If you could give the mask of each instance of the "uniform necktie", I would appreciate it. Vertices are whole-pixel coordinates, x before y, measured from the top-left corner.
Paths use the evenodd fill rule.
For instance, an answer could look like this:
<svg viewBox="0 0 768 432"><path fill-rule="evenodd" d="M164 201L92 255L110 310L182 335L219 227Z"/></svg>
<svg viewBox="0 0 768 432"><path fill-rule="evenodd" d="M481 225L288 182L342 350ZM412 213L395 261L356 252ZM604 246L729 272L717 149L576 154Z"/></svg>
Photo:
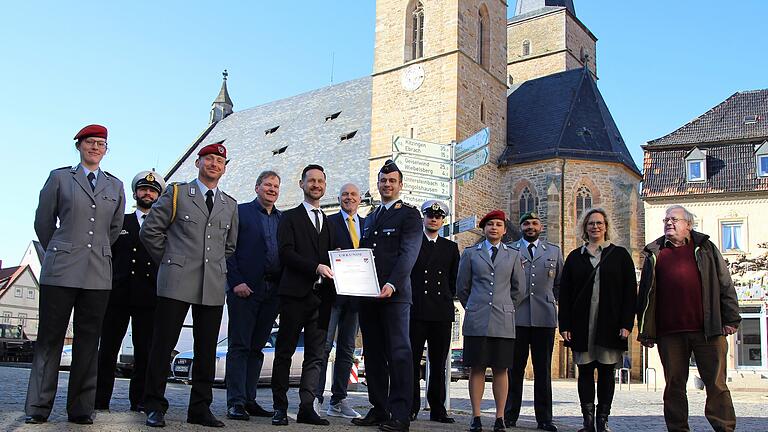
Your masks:
<svg viewBox="0 0 768 432"><path fill-rule="evenodd" d="M96 177L94 173L92 172L90 172L87 176L87 178L91 187L92 191L95 191L95 181Z"/></svg>
<svg viewBox="0 0 768 432"><path fill-rule="evenodd" d="M496 246L492 246L491 249L492 252L491 257L492 262L495 262L496 257L498 252L498 248Z"/></svg>
<svg viewBox="0 0 768 432"><path fill-rule="evenodd" d="M317 209L312 209L312 211L314 214L315 223L315 227L318 233L322 232L321 231L321 228L319 214L319 210Z"/></svg>
<svg viewBox="0 0 768 432"><path fill-rule="evenodd" d="M353 216L348 216L347 221L347 223L350 235L354 249L359 247L359 241L358 234L357 234L354 222Z"/></svg>
<svg viewBox="0 0 768 432"><path fill-rule="evenodd" d="M534 257L535 245L536 244L530 243L529 242L527 249L528 247L529 254L531 257L532 258Z"/></svg>
<svg viewBox="0 0 768 432"><path fill-rule="evenodd" d="M209 211L209 214L212 210L214 205L213 198L214 194L212 190L208 190L206 193L206 205Z"/></svg>

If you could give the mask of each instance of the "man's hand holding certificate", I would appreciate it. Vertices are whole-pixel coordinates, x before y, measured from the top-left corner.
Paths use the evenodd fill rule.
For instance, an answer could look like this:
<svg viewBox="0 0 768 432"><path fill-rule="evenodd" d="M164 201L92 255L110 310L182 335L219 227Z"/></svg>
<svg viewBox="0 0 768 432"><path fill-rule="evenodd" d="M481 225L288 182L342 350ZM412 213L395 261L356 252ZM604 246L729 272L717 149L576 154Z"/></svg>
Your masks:
<svg viewBox="0 0 768 432"><path fill-rule="evenodd" d="M367 297L378 297L380 292L372 250L372 249L361 248L359 249L337 250L329 251L330 262L334 277L337 295L343 295Z"/></svg>

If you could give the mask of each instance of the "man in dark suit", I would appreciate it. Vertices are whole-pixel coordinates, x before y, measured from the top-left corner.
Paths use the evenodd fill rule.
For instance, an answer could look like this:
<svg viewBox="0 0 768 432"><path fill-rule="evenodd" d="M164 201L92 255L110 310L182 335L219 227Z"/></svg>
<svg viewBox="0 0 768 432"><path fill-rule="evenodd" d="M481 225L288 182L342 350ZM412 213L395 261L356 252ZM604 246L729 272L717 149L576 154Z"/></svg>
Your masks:
<svg viewBox="0 0 768 432"><path fill-rule="evenodd" d="M321 367L318 385L316 393L318 406L322 406L328 360L335 338L336 342L336 353L334 365L332 388L332 396L326 414L330 416L349 418L357 418L362 416L345 402L354 352L356 335L358 328L358 311L359 305L356 298L348 296L337 296L331 311L323 360ZM350 183L342 186L338 198L341 207L340 212L327 217L334 231L337 247L341 249L354 249L359 247L359 238L365 219L357 214L361 198L360 190L357 185Z"/></svg>
<svg viewBox="0 0 768 432"><path fill-rule="evenodd" d="M412 355L409 333L409 325L411 302L411 286L410 275L421 246L422 227L421 218L417 209L399 199L402 183L402 171L389 159L378 173L378 187L382 203L366 220L360 247L373 249L381 292L378 299L367 299L361 303L360 322L364 346L369 399L372 407L364 418L352 419L353 424L361 426L379 425L380 429L386 431L409 431L413 386L413 372L411 367Z"/></svg>
<svg viewBox="0 0 768 432"><path fill-rule="evenodd" d="M281 265L279 260L277 234L281 212L274 205L279 196L281 178L276 172L268 170L261 172L256 181L256 199L238 206L239 224L238 243L234 254L227 261L227 302L229 319L228 330L228 351L226 359L227 417L236 420L248 420L249 416L271 417L274 413L261 407L256 401L257 386L264 358L262 350L271 332L278 310L277 284L281 273Z"/></svg>
<svg viewBox="0 0 768 432"><path fill-rule="evenodd" d="M424 233L418 258L411 273L411 281L413 293L413 303L410 322L410 338L412 347L414 379L411 420L416 420L420 406L420 387L419 383L420 363L425 342L427 343L430 368L427 397L430 407L430 420L445 423L454 423L455 419L448 417L445 408L446 390L445 386L446 360L450 347L452 326L455 315L453 299L456 293L456 281L459 259L459 253L457 244L438 235L448 211L447 204L436 200L431 200L424 203L421 209L424 216Z"/></svg>
<svg viewBox="0 0 768 432"><path fill-rule="evenodd" d="M553 424L551 374L551 363L555 330L557 323L556 301L558 297L563 264L562 253L557 245L539 239L543 227L537 212L529 212L522 215L519 222L523 238L510 246L519 252L526 280L523 298L517 307L516 322L516 338L514 356L514 367L508 370L509 385L505 413L505 423L507 427L515 427L521 409L524 376L530 350L534 373L534 407L538 430L557 432L557 427Z"/></svg>
<svg viewBox="0 0 768 432"><path fill-rule="evenodd" d="M326 337L327 324L334 293L328 251L333 249L334 241L333 232L325 215L320 208L320 201L326 190L326 177L323 167L312 164L304 168L299 184L304 193L304 202L295 208L284 212L278 230L279 254L284 268L278 289L280 321L276 342L272 379L273 399L275 412L272 421L272 425L287 425L288 391L291 360L303 327L304 331L304 356L299 391L300 402L296 422L318 425L329 425L328 421L319 417L313 408Z"/></svg>
<svg viewBox="0 0 768 432"><path fill-rule="evenodd" d="M133 195L136 202L136 211L125 215L122 232L112 247L113 258L112 263L113 272L112 287L106 313L103 321L99 346L98 369L95 409L108 411L113 390L117 357L130 320L132 332L134 366L130 381L129 392L130 410L135 411L143 411L143 401L147 362L151 346L154 309L156 301L156 289L157 267L139 239L139 230L151 207L165 188L165 182L159 174L153 171L142 171L133 178L132 185Z"/></svg>

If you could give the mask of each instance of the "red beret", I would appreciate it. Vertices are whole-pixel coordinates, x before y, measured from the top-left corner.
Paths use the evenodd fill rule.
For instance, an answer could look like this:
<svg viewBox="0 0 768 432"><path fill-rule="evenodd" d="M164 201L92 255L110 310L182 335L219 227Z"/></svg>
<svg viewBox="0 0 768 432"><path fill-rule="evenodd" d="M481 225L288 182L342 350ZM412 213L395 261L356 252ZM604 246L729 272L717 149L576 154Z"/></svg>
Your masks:
<svg viewBox="0 0 768 432"><path fill-rule="evenodd" d="M100 138L107 139L107 128L100 125L93 124L82 128L73 139L78 140L83 139L89 137L96 137Z"/></svg>
<svg viewBox="0 0 768 432"><path fill-rule="evenodd" d="M506 220L506 216L504 212L500 210L492 210L481 219L479 223L479 228L483 228L488 221L497 219L504 221Z"/></svg>
<svg viewBox="0 0 768 432"><path fill-rule="evenodd" d="M223 145L224 140L219 142L215 143L205 146L198 152L198 156L201 157L209 154L213 154L221 156L227 158L226 149Z"/></svg>

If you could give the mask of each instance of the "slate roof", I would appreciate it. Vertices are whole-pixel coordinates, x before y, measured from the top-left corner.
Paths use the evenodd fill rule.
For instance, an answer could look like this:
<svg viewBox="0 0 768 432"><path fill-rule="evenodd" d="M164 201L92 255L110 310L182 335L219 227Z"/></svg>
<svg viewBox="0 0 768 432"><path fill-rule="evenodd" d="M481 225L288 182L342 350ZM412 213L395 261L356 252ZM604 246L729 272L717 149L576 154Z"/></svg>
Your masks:
<svg viewBox="0 0 768 432"><path fill-rule="evenodd" d="M276 206L283 210L297 205L304 199L298 184L303 167L310 163L318 163L326 169L328 184L322 204L336 203L337 192L345 182L357 183L365 194L369 180L370 134L372 81L369 76L298 95L234 113L207 128L168 173L166 178L172 181L189 181L198 175L194 163L198 148L224 139L230 161L220 183L221 189L243 203L255 198L254 190L255 180L261 171L268 169L278 172L282 179L281 194ZM339 112L338 118L325 121L326 117ZM340 139L352 132L356 132L351 138ZM276 127L273 133L266 133Z"/></svg>
<svg viewBox="0 0 768 432"><path fill-rule="evenodd" d="M522 15L531 12L539 10L546 7L551 7L566 8L571 14L575 16L575 10L573 0L517 0L515 10L515 16Z"/></svg>
<svg viewBox="0 0 768 432"><path fill-rule="evenodd" d="M22 273L28 266L20 267L22 266L14 266L16 267L11 267L0 269L0 297L2 297L8 289Z"/></svg>
<svg viewBox="0 0 768 432"><path fill-rule="evenodd" d="M510 24L521 21L531 18L543 15L556 11L564 9L563 7L557 6L544 6L544 7L526 12L512 17L507 20L508 24Z"/></svg>
<svg viewBox="0 0 768 432"><path fill-rule="evenodd" d="M649 141L644 148L652 146L681 145L724 142L736 140L768 138L768 89L761 90L747 91L735 93L724 101L680 128L662 137ZM745 116L758 115L757 123L745 124Z"/></svg>
<svg viewBox="0 0 768 432"><path fill-rule="evenodd" d="M226 79L224 80L223 81L222 86L219 93L214 101L214 105L216 103L222 103L227 104L233 107L233 103L229 95L227 87Z"/></svg>
<svg viewBox="0 0 768 432"><path fill-rule="evenodd" d="M525 82L509 94L507 100L507 146L498 161L500 165L530 162L559 157L620 163L639 175L639 171L628 149L592 76L586 68L580 68L550 75Z"/></svg>
<svg viewBox="0 0 768 432"><path fill-rule="evenodd" d="M738 193L768 191L768 177L758 177L755 150L763 141L751 141L741 143L713 145L699 148L707 153L706 164L707 178L705 182L691 183L686 181L685 157L690 152L690 148L668 149L646 149L645 153L643 189L642 194L643 198L720 193Z"/></svg>

